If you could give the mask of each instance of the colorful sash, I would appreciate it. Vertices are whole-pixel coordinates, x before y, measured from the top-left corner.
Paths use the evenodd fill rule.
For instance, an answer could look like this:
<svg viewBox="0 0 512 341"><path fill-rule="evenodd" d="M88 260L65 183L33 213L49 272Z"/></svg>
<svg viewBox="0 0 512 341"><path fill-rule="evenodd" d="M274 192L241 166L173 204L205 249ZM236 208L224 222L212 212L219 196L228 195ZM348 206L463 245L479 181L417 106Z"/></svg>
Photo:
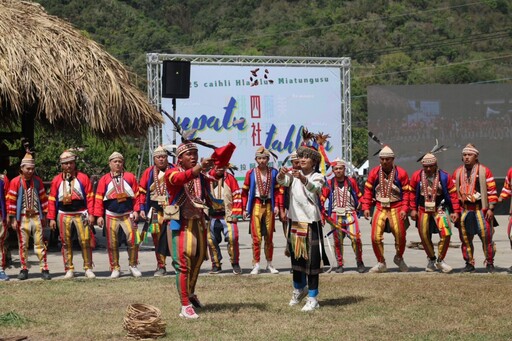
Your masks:
<svg viewBox="0 0 512 341"><path fill-rule="evenodd" d="M307 223L296 222L292 222L291 229L291 245L293 249L295 259L303 258L307 260L308 258L307 244L308 228L309 224Z"/></svg>
<svg viewBox="0 0 512 341"><path fill-rule="evenodd" d="M438 210L438 214L436 214L435 219L436 224L438 228L440 236L443 237L450 236L452 235L451 226L449 219L449 214L447 210L444 211Z"/></svg>

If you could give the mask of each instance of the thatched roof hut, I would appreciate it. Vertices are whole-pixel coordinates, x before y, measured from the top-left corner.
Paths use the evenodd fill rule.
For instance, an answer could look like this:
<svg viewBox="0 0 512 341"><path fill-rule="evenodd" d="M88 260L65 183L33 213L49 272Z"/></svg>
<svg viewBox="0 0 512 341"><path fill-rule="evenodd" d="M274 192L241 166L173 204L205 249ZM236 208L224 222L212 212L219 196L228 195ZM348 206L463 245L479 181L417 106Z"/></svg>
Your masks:
<svg viewBox="0 0 512 341"><path fill-rule="evenodd" d="M95 42L87 38L65 21L47 14L42 6L36 3L12 0L0 0L0 113L2 117L0 127L15 124L21 121L28 112L36 121L47 122L56 127L85 127L102 136L115 137L124 135L143 136L149 127L163 122L162 116L148 102L145 96L130 81L131 74L116 59L106 52Z"/></svg>

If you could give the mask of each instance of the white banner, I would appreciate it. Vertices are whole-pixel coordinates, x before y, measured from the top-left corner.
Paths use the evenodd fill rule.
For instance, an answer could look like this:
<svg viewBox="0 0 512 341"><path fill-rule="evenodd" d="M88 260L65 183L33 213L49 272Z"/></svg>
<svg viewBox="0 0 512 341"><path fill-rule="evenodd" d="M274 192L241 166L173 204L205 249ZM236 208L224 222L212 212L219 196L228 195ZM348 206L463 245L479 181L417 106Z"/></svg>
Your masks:
<svg viewBox="0 0 512 341"><path fill-rule="evenodd" d="M331 67L308 67L301 66L279 67L258 67L227 65L191 65L191 86L189 99L177 99L176 118L185 131L193 129L198 129L192 136L197 137L219 147L231 142L237 146L231 161L240 170L234 174L239 179L243 177L246 171L255 166L255 150L262 145L271 150L278 155L277 163L271 158L274 167L279 167L284 158L297 149L302 141L301 132L303 126L315 133L322 132L331 136L325 147L330 160L341 155L341 92L340 69ZM173 124L166 118L162 133L164 145L173 143ZM173 115L172 100L163 98L162 109ZM212 150L200 146L199 156L211 156ZM178 144L182 141L178 135L177 140Z"/></svg>

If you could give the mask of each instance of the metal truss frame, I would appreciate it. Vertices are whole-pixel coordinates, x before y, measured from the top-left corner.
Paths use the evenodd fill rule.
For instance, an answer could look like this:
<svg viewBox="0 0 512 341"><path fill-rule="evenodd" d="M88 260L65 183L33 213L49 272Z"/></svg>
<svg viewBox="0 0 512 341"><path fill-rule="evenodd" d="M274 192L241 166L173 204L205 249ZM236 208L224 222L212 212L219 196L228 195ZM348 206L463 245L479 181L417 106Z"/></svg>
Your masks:
<svg viewBox="0 0 512 341"><path fill-rule="evenodd" d="M350 73L351 60L347 57L333 58L311 57L249 56L219 55L198 55L147 53L146 58L147 65L148 97L149 102L159 111L161 110L162 89L161 82L163 67L163 61L182 60L189 61L193 64L210 65L220 65L285 66L328 67L340 67L341 95L341 113L342 111L341 124L342 158L351 163L352 161L352 141L351 118L351 96ZM149 129L148 133L149 153L149 164L153 165L152 151L162 143L162 126L156 126Z"/></svg>

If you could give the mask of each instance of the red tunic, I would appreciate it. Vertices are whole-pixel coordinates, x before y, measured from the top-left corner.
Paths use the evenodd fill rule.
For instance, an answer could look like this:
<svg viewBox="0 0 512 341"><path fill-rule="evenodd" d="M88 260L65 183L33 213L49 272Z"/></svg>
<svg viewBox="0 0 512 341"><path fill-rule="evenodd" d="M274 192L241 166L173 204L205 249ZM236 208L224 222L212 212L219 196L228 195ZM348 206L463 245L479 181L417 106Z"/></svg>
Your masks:
<svg viewBox="0 0 512 341"><path fill-rule="evenodd" d="M124 188L126 193L131 201L131 204L121 203L117 203L116 192L113 185L113 179L111 173L107 173L99 180L96 192L94 204L94 216L99 217L103 216L105 209L105 202L107 202L109 206L109 210L116 213L127 213L131 211L139 211L138 185L134 174L125 171L122 175L124 183Z"/></svg>
<svg viewBox="0 0 512 341"><path fill-rule="evenodd" d="M77 172L76 176L76 180L78 180L80 186L81 193L77 193L74 189L72 192L71 200L83 200L86 204L87 209L89 213L93 214L94 202L94 194L91 181L87 175L81 172ZM62 173L53 178L51 185L49 198L48 199L48 213L47 218L51 220L56 219L57 213L57 207L59 202L63 202L62 201L61 185L64 180Z"/></svg>
<svg viewBox="0 0 512 341"><path fill-rule="evenodd" d="M399 201L389 203L391 208L400 208L401 211L408 212L410 190L408 174L402 167L395 166L395 178L393 181L393 185L399 189ZM373 205L377 205L377 208L381 209L381 203L373 200L376 198L375 191L379 181L379 171L381 167L380 165L370 170L365 186L362 204L362 210L369 210Z"/></svg>
<svg viewBox="0 0 512 341"><path fill-rule="evenodd" d="M495 180L492 173L489 168L478 163L473 166L476 167L482 167L485 171L485 184L480 184L478 171L476 177L475 189L473 187L473 193L469 193L473 195L477 188L480 187L480 191L482 191L481 187L484 186L487 194L487 205L491 204L495 204L498 202L498 198ZM459 174L459 182L461 182L464 175L465 166L463 165L457 168L453 174L453 181L456 187L460 188L460 183L456 184L457 174ZM464 201L461 196L461 193L458 193L459 199L462 203ZM489 207L482 207L483 209L487 209Z"/></svg>
<svg viewBox="0 0 512 341"><path fill-rule="evenodd" d="M21 207L18 207L18 198L23 192L18 190L21 188L21 175L14 178L10 183L9 187L9 191L6 197L7 205L7 216L17 216L17 211L21 214ZM43 181L39 177L34 175L32 178L32 180L39 182L39 198L40 210L40 214L46 214L48 210L48 198L44 186Z"/></svg>

